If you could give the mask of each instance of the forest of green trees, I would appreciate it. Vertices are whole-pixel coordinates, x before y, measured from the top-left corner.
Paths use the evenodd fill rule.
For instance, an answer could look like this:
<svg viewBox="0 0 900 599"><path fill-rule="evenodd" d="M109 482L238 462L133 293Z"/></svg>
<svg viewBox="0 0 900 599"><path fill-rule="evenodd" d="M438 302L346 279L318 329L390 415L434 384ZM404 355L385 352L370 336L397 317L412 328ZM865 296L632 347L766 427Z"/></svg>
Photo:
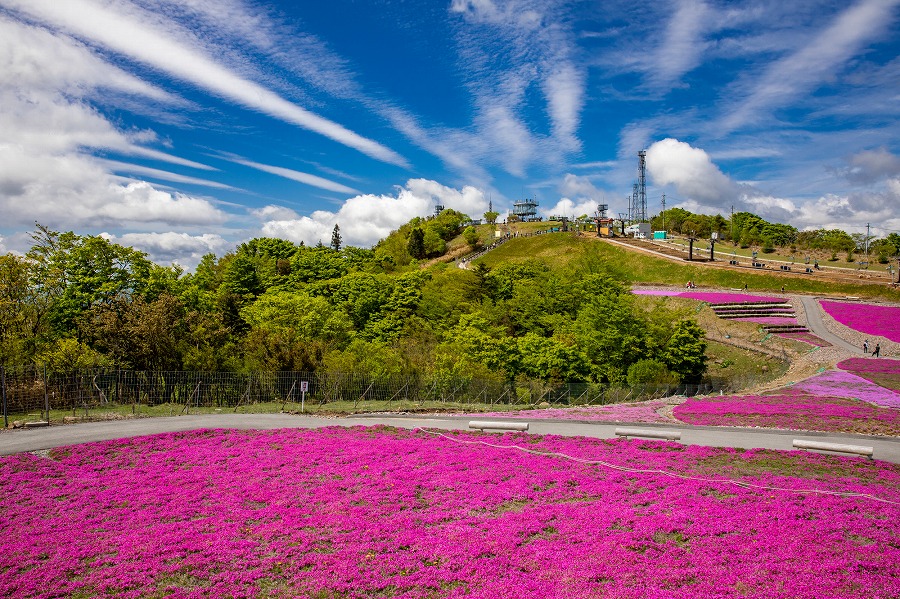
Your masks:
<svg viewBox="0 0 900 599"><path fill-rule="evenodd" d="M465 216L447 210L439 217L413 220L372 249L342 247L337 227L330 246L307 247L279 239L259 238L243 243L225 256L204 255L194 273L152 263L144 253L97 237L57 232L39 225L33 234L34 244L26 256L0 255L0 364L7 367L33 363L61 373L96 367L142 370L362 372L374 377L413 376L434 380L443 377L481 377L507 381L523 378L550 382L581 381L611 384L697 382L706 368L704 331L686 314L673 312L659 304L642 309L626 287L593 265L559 270L537 260L464 270L444 263L422 269L415 255L423 242L422 257L442 252L448 240L460 233Z"/></svg>

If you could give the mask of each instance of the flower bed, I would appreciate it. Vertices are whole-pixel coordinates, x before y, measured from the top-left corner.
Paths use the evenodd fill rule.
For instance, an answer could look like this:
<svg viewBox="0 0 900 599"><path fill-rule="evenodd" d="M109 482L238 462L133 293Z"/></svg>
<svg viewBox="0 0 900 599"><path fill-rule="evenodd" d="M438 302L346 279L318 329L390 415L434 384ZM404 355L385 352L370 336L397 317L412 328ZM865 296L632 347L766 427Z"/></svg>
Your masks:
<svg viewBox="0 0 900 599"><path fill-rule="evenodd" d="M858 399L885 407L900 408L900 393L891 390L876 384L866 379L849 372L837 371L828 371L797 383L790 387L791 391L801 392L811 396L825 396Z"/></svg>
<svg viewBox="0 0 900 599"><path fill-rule="evenodd" d="M900 410L872 405L864 401L839 397L817 396L801 389L787 389L771 395L756 395L690 398L674 409L674 416L681 421L695 425L760 427L785 429L826 431L895 436L900 436Z"/></svg>
<svg viewBox="0 0 900 599"><path fill-rule="evenodd" d="M534 419L576 420L614 422L659 423L673 422L673 420L659 415L656 411L673 403L671 399L661 399L636 402L596 406L523 410L477 414L468 414L472 416L505 417L512 417Z"/></svg>
<svg viewBox="0 0 900 599"><path fill-rule="evenodd" d="M875 336L881 336L895 342L900 342L900 308L896 307L828 301L820 301L822 308L833 318L838 322L860 332Z"/></svg>
<svg viewBox="0 0 900 599"><path fill-rule="evenodd" d="M883 387L896 391L900 391L900 360L865 358L849 358L837 364L837 367L850 372L874 382Z"/></svg>
<svg viewBox="0 0 900 599"><path fill-rule="evenodd" d="M674 296L687 298L710 303L776 303L782 301L778 298L769 296L752 295L743 293L688 291L683 292L672 290L633 289L632 293L638 295L667 296Z"/></svg>
<svg viewBox="0 0 900 599"><path fill-rule="evenodd" d="M736 487L732 484L630 472L478 444L461 444L425 433L381 428L214 432L170 434L72 447L51 452L52 460L29 454L0 458L3 535L0 539L0 595L12 597L300 597L691 598L700 597L885 598L895 595L900 571L899 506L866 498ZM688 447L672 443L505 435L454 434L458 441L486 440L635 467L790 488L848 491L895 499L900 485L900 469L894 465L806 454Z"/></svg>
<svg viewBox="0 0 900 599"><path fill-rule="evenodd" d="M794 333L778 333L778 336L799 341L819 347L831 347L830 343L811 333L805 332L796 332Z"/></svg>

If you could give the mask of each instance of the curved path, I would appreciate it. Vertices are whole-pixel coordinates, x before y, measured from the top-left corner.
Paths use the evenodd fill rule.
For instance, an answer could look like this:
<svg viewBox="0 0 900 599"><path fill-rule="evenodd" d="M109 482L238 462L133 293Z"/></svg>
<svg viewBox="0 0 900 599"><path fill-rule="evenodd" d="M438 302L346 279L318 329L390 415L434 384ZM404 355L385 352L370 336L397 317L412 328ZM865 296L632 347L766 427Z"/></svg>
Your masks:
<svg viewBox="0 0 900 599"><path fill-rule="evenodd" d="M282 414L215 414L131 419L0 432L0 455L49 449L61 446L160 433L215 428L246 429L308 428L386 425L405 428L431 428L447 430L467 430L470 417L446 416L363 415L351 417L331 418ZM835 433L806 432L763 429L637 423L611 423L491 418L492 421L529 422L530 433L599 438L614 438L616 426L630 426L681 432L681 443L689 445L790 450L794 439L802 439L873 447L875 459L900 464L900 438L881 437Z"/></svg>
<svg viewBox="0 0 900 599"><path fill-rule="evenodd" d="M856 354L864 355L862 349L838 336L829 331L824 322L821 315L822 311L821 305L815 297L803 295L799 297L803 305L807 321L807 327L813 334L837 347L850 351Z"/></svg>

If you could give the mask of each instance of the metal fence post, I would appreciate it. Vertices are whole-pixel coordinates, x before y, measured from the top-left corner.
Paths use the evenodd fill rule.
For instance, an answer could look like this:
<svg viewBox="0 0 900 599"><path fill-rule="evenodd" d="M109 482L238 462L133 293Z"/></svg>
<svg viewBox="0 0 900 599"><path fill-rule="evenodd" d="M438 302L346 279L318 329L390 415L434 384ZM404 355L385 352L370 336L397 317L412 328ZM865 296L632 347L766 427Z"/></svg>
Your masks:
<svg viewBox="0 0 900 599"><path fill-rule="evenodd" d="M7 396L6 390L5 367L0 366L0 386L2 386L2 406L3 414L4 428L8 428L8 419Z"/></svg>
<svg viewBox="0 0 900 599"><path fill-rule="evenodd" d="M48 384L46 365L43 368L44 395L45 402L44 403L46 418L48 425L50 421L49 395L48 394Z"/></svg>

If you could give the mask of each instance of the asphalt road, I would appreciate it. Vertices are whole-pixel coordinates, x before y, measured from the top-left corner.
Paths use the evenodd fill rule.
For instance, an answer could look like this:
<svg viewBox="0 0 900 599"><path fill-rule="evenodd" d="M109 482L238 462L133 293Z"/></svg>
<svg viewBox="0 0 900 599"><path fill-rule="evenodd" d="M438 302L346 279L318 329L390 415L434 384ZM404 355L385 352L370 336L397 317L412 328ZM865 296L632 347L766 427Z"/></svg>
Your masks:
<svg viewBox="0 0 900 599"><path fill-rule="evenodd" d="M373 426L378 424L406 428L424 428L450 430L468 430L469 420L489 420L477 417L380 415L333 418L279 414L215 414L131 419L4 431L0 432L0 455L41 450L68 445L169 432L216 428L263 430L281 428L317 428L331 426ZM677 431L681 433L681 444L718 447L756 448L790 450L795 439L873 447L875 459L900 464L900 438L762 429L633 423L609 423L491 418L490 421L529 422L529 433L600 438L614 438L616 427L630 427L663 431Z"/></svg>
<svg viewBox="0 0 900 599"><path fill-rule="evenodd" d="M818 301L814 296L799 296L804 307L807 320L807 327L813 334L835 346L842 348L857 354L864 355L861 348L830 332L825 325L821 315L821 307Z"/></svg>

